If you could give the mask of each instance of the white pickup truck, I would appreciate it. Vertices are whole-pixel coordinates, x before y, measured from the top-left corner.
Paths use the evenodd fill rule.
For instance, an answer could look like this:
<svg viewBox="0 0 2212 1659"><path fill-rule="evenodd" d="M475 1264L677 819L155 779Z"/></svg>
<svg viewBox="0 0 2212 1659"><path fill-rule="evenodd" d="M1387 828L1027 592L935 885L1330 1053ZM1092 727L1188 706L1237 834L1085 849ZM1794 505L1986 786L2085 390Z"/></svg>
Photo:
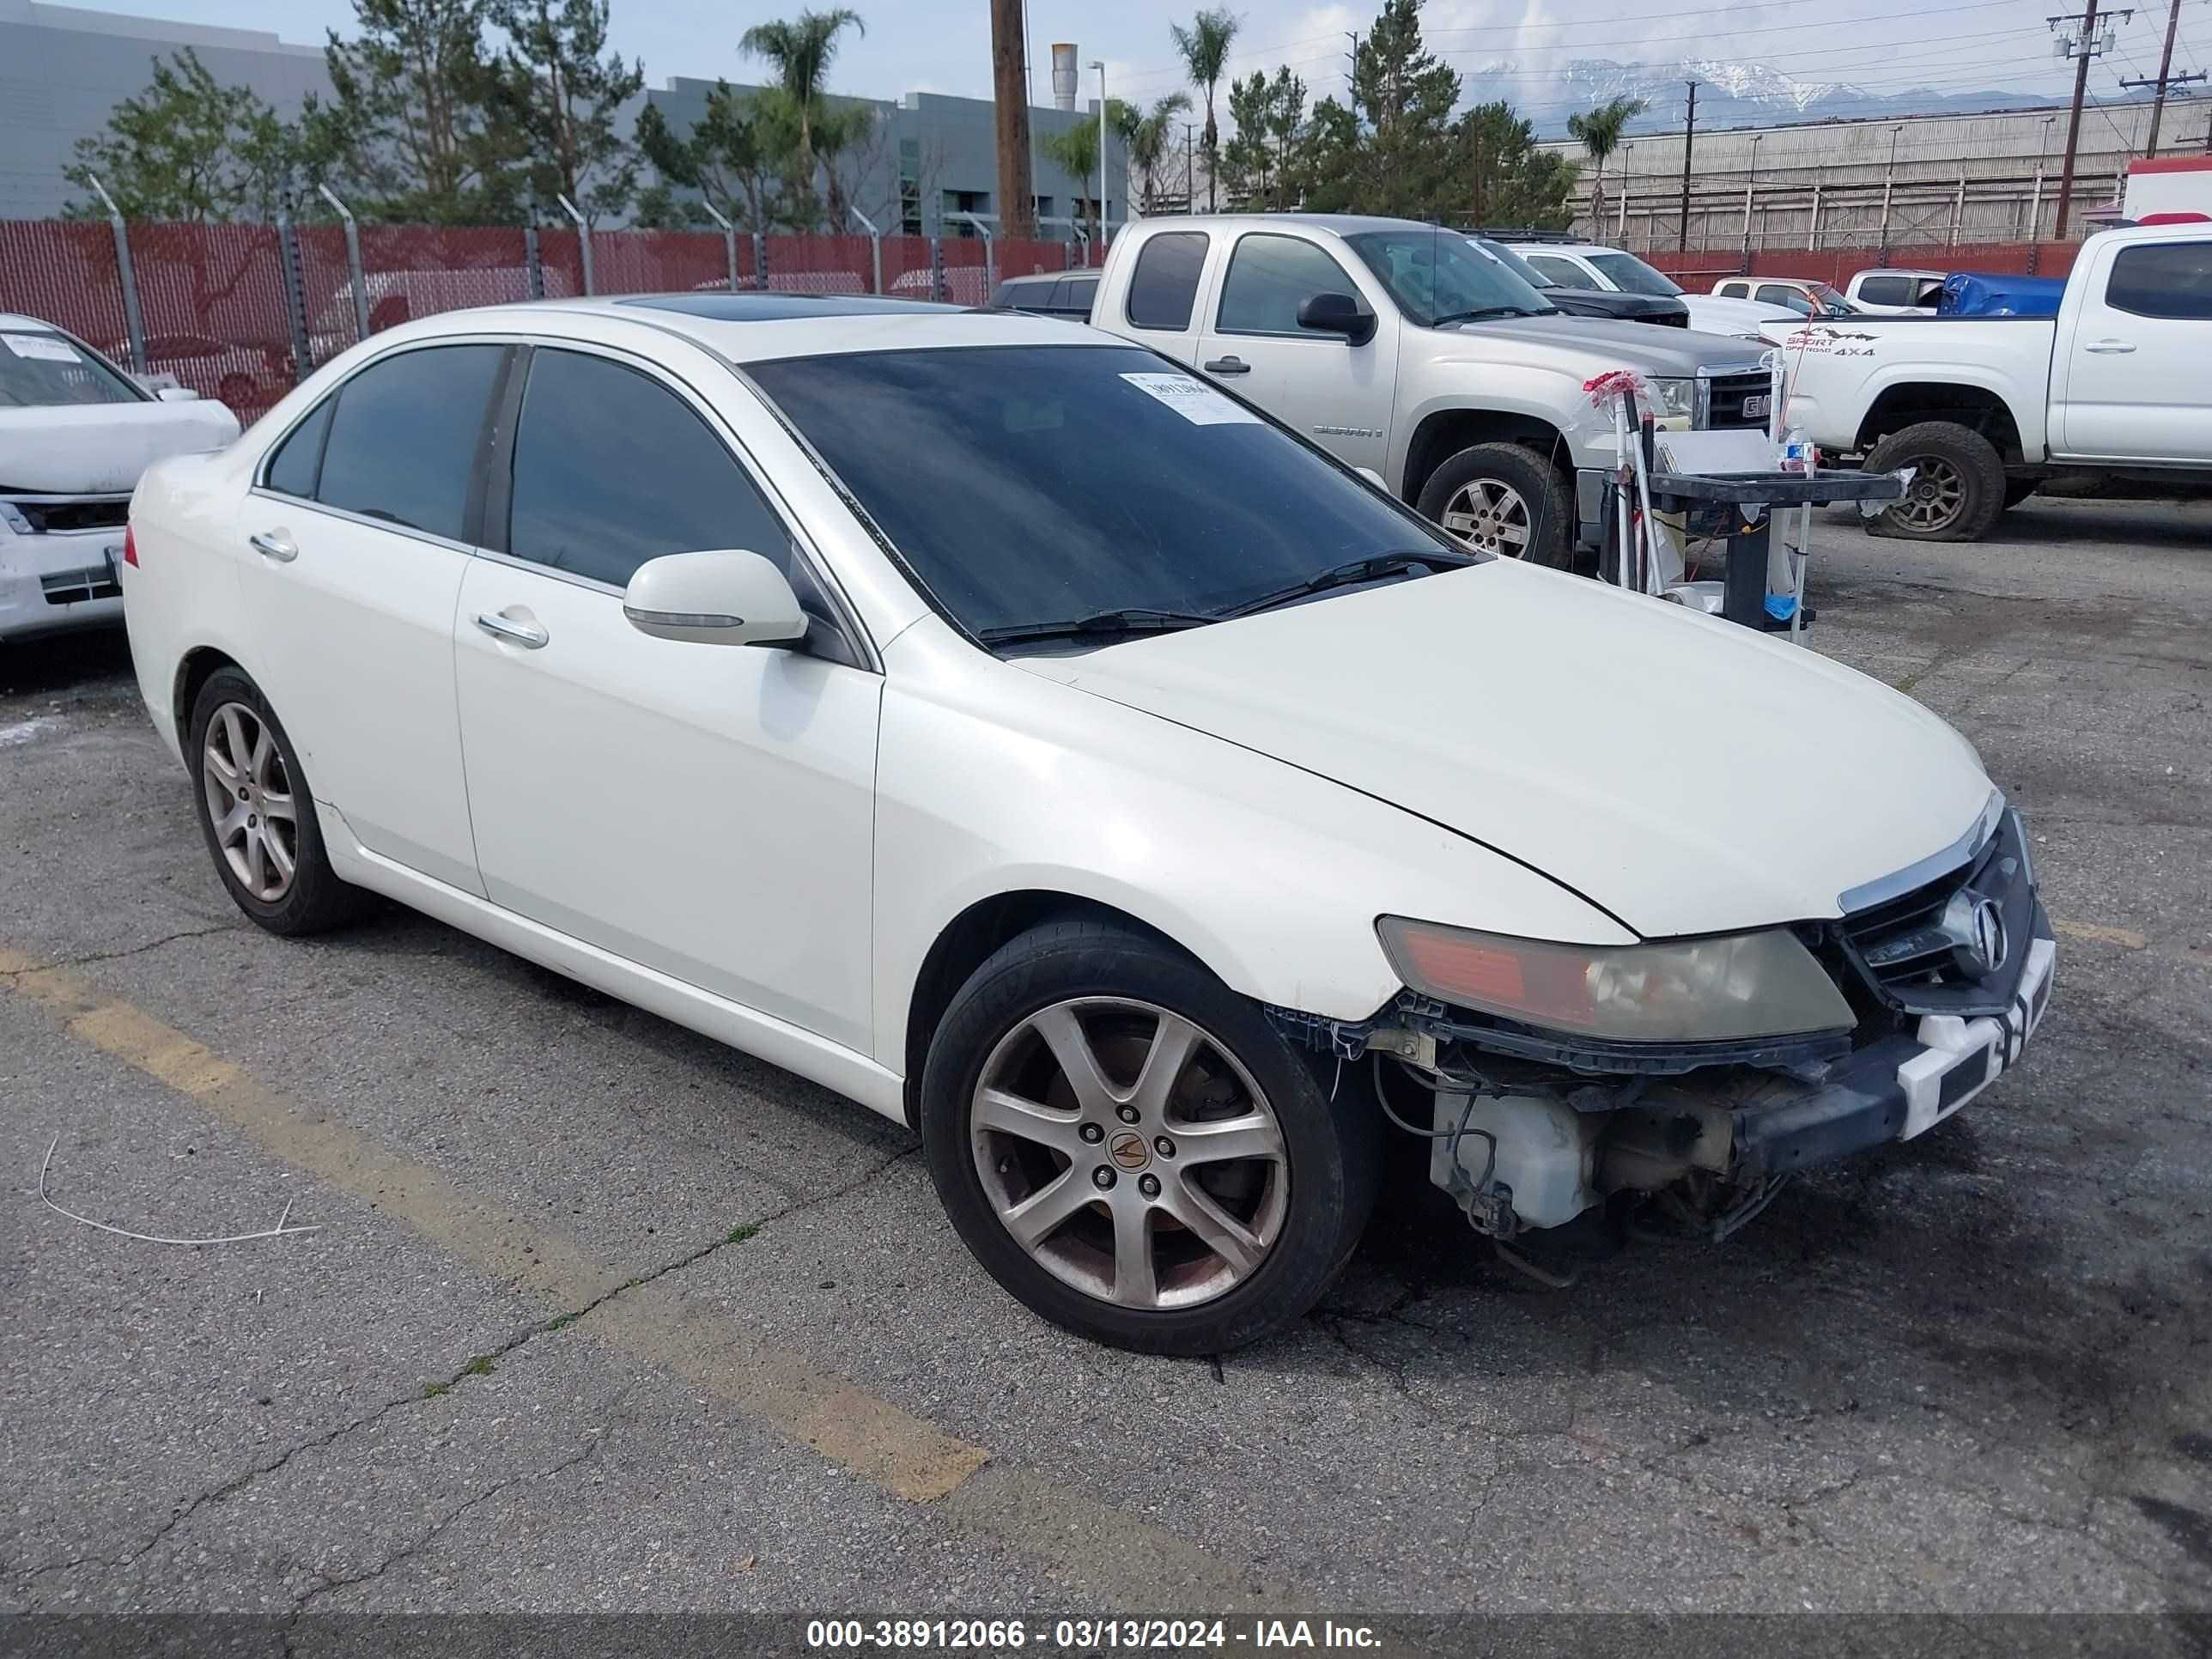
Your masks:
<svg viewBox="0 0 2212 1659"><path fill-rule="evenodd" d="M1598 540L1602 478L1617 462L1610 416L1592 406L1589 381L1622 368L1642 375L1662 426L1764 428L1772 387L1761 344L1684 330L1562 314L1539 290L1455 234L1413 222L1348 216L1249 215L1158 217L1130 227L1112 245L1091 313L1091 325L1147 346L1221 383L1352 465L1367 471L1425 515L1478 550L1557 565Z"/></svg>
<svg viewBox="0 0 2212 1659"><path fill-rule="evenodd" d="M2056 317L1861 317L1771 326L1764 331L1785 349L1787 421L1831 454L1859 454L1870 470L1914 469L1911 489L1875 522L1879 532L1910 540L1967 541L1986 536L2001 514L2042 488L2069 495L2163 499L2212 496L2212 387L2203 367L2212 357L2212 224L2139 226L2095 234L2081 248Z"/></svg>

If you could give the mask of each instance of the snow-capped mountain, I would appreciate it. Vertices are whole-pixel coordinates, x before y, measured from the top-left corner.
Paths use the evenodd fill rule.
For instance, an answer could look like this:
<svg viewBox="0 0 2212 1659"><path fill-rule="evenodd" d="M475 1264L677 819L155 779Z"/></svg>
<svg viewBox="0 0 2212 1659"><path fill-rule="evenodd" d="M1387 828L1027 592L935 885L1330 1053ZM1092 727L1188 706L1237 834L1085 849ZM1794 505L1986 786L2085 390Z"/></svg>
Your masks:
<svg viewBox="0 0 2212 1659"><path fill-rule="evenodd" d="M1568 116L1621 96L1644 99L1650 108L1631 124L1630 131L1679 130L1682 123L1687 81L1698 82L1698 121L1703 130L1793 121L1966 112L2063 103L2063 94L1997 91L1917 90L1874 93L1844 81L1798 80L1767 65L1704 58L1685 58L1670 63L1623 63L1603 59L1578 59L1551 72L1533 76L1504 61L1466 73L1462 100L1472 104L1508 99L1534 122L1541 137L1563 137Z"/></svg>

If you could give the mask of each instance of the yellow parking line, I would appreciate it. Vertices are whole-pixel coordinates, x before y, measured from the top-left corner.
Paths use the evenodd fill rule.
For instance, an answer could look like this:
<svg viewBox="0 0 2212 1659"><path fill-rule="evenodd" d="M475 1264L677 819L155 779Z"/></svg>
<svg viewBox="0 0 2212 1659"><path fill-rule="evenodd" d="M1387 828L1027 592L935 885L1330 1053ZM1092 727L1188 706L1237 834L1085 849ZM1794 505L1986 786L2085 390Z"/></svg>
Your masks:
<svg viewBox="0 0 2212 1659"><path fill-rule="evenodd" d="M2114 945L2130 950L2144 950L2150 943L2144 934L2135 931L2109 925L2054 919L2052 925L2054 931L2063 938Z"/></svg>
<svg viewBox="0 0 2212 1659"><path fill-rule="evenodd" d="M1095 1577L1094 1546L1027 1524L1041 1507L1083 1516L1089 1526L1118 1522L1124 1547L1133 1547L1154 1592L1171 1587L1220 1596L1237 1588L1237 1576L1192 1544L1139 1520L1066 1493L1040 1499L1043 1485L1011 1471L963 1497L963 1491L990 1462L991 1453L792 1353L750 1339L726 1320L703 1319L684 1310L675 1279L637 1281L587 1256L568 1239L518 1223L428 1167L286 1097L183 1032L101 991L68 969L45 966L21 951L0 944L0 986L47 1010L76 1037L189 1097L276 1157L374 1206L473 1266L514 1285L553 1316L570 1316L582 1332L677 1373L900 1498L943 1506L949 1521L1042 1556L1080 1582Z"/></svg>

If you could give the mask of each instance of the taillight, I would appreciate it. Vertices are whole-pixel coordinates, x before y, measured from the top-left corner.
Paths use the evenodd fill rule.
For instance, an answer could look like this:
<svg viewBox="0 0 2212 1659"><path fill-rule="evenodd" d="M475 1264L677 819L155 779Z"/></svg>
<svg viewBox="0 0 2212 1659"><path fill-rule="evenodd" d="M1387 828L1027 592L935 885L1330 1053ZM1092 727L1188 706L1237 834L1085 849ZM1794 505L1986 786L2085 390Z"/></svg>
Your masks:
<svg viewBox="0 0 2212 1659"><path fill-rule="evenodd" d="M123 560L125 564L136 568L139 565L135 543L135 534L133 530L126 522L126 531L123 548Z"/></svg>

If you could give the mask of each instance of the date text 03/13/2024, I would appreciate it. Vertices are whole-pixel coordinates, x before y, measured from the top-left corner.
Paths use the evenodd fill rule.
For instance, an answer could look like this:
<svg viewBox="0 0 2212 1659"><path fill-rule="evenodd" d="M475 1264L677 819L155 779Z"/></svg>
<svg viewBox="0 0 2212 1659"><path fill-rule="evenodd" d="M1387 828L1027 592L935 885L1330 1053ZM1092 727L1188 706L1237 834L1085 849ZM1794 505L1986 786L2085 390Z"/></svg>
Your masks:
<svg viewBox="0 0 2212 1659"><path fill-rule="evenodd" d="M1199 1649L1295 1650L1299 1649L1372 1650L1381 1647L1380 1638L1368 1625L1300 1618L1261 1619L1236 1622L1218 1619L1075 1618L1034 1623L1018 1619L925 1619L810 1620L805 1635L810 1650L880 1650L957 1652L964 1650L1002 1651L1034 1646L1044 1651L1146 1650L1176 1651Z"/></svg>

